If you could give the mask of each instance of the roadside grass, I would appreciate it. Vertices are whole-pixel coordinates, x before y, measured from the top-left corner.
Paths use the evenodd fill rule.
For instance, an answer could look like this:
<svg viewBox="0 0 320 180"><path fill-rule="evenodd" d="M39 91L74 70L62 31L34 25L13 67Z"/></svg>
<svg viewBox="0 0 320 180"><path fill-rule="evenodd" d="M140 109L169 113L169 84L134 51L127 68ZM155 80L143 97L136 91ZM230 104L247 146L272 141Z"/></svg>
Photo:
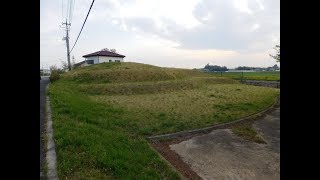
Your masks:
<svg viewBox="0 0 320 180"><path fill-rule="evenodd" d="M280 71L263 71L261 72L243 72L243 80L255 80L272 81L280 81ZM238 80L241 80L242 73L240 72L227 72L219 73L221 72L217 72L213 73L208 73L210 74L217 77L227 77Z"/></svg>
<svg viewBox="0 0 320 180"><path fill-rule="evenodd" d="M54 136L56 146L58 175L60 179L181 179L180 175L171 168L148 144L145 136L188 130L234 120L256 112L272 104L281 91L277 89L245 85L231 79L218 77L190 70L163 68L135 63L106 63L78 69L62 75L59 80L49 85L49 94L51 102ZM126 71L132 69L127 75L119 77L111 76L112 72L120 70ZM86 73L96 74L95 80L85 77ZM153 77L147 77L151 69L155 70ZM133 74L137 79L125 79ZM108 72L108 76L104 75L103 69Z"/></svg>
<svg viewBox="0 0 320 180"><path fill-rule="evenodd" d="M60 179L125 179L180 179L179 175L175 172L163 161L158 156L154 150L150 148L148 142L143 138L127 131L131 123L128 119L120 118L125 112L121 109L92 102L87 96L80 94L70 86L58 83L54 85L50 85L49 91L51 99L52 109L52 116L54 121L55 139L57 155L57 166L58 174Z"/></svg>
<svg viewBox="0 0 320 180"><path fill-rule="evenodd" d="M266 143L262 138L252 126L252 123L246 123L244 124L232 127L231 129L233 133L240 137L244 138L244 139L258 143L262 143L264 144Z"/></svg>

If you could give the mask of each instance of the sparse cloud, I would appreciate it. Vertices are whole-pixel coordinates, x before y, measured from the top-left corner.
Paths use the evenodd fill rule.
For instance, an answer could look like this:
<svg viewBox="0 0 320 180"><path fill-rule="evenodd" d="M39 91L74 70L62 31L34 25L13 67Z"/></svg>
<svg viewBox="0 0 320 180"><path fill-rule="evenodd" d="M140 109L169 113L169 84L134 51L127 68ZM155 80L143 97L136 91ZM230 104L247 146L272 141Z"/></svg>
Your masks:
<svg viewBox="0 0 320 180"><path fill-rule="evenodd" d="M95 2L74 55L79 62L84 52L99 50L105 47L120 49L126 56L126 60L131 61L138 59L142 62L165 66L191 67L198 67L210 60L227 66L248 65L264 66L276 63L267 55L279 41L280 35L280 2L275 0L224 0L148 0L103 0ZM64 32L58 28L61 19L61 1L54 1L42 0L41 13L41 43L43 52L50 54L50 48L58 45L60 41L44 40L46 38L62 38ZM71 42L75 39L80 29L91 2L87 0L78 0L75 6L71 32ZM65 53L64 49L58 53L62 57Z"/></svg>

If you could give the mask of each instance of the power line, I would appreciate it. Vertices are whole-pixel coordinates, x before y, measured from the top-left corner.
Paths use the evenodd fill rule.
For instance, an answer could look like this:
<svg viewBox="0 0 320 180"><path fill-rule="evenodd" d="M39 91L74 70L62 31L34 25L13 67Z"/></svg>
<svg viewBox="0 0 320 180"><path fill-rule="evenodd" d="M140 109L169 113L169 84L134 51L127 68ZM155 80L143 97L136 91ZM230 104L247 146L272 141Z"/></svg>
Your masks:
<svg viewBox="0 0 320 180"><path fill-rule="evenodd" d="M66 8L67 10L66 15L66 19L70 19L68 18L69 14L69 8L70 0L67 0L67 4Z"/></svg>
<svg viewBox="0 0 320 180"><path fill-rule="evenodd" d="M62 2L62 17L63 21L65 19L67 19L70 24L72 21L73 12L74 8L75 0L69 0L65 1L64 0L60 1ZM64 16L65 14L65 18ZM65 11L67 12L64 12Z"/></svg>
<svg viewBox="0 0 320 180"><path fill-rule="evenodd" d="M72 0L68 0L68 19L70 23L70 15L71 11L70 13L71 9L71 6Z"/></svg>
<svg viewBox="0 0 320 180"><path fill-rule="evenodd" d="M65 23L62 23L62 25L65 25L66 31L66 37L62 38L65 40L66 40L67 52L68 68L70 72L71 68L70 59L69 42L69 26L72 24L68 23L67 18Z"/></svg>
<svg viewBox="0 0 320 180"><path fill-rule="evenodd" d="M65 59L61 57L45 56L40 56L40 58L43 57L41 58L48 59L55 59L59 60L60 59Z"/></svg>
<svg viewBox="0 0 320 180"><path fill-rule="evenodd" d="M71 23L72 15L73 7L74 3L72 2L75 0L67 0L66 9L66 19L65 23L62 23L62 25L65 25L66 35L63 39L64 40L66 40L67 52L68 68L70 71L71 69L70 57L69 44L69 34ZM64 4L62 0L62 8L63 8ZM62 9L62 13L63 13L63 9ZM68 22L69 19L69 24Z"/></svg>
<svg viewBox="0 0 320 180"><path fill-rule="evenodd" d="M74 12L75 0L71 0L72 2L72 4L70 10L71 11L70 15L71 13L69 21L71 23L72 22L73 12Z"/></svg>
<svg viewBox="0 0 320 180"><path fill-rule="evenodd" d="M93 0L89 10L86 17L81 29L75 42L70 52L71 53L75 46L81 33L84 26L88 17L91 10L93 4L95 0Z"/></svg>
<svg viewBox="0 0 320 180"><path fill-rule="evenodd" d="M63 8L64 10L63 6L64 4L63 0L61 0L62 4L62 19L64 19L63 14Z"/></svg>
<svg viewBox="0 0 320 180"><path fill-rule="evenodd" d="M70 0L69 9L69 23L71 23L72 15L72 8L73 0Z"/></svg>

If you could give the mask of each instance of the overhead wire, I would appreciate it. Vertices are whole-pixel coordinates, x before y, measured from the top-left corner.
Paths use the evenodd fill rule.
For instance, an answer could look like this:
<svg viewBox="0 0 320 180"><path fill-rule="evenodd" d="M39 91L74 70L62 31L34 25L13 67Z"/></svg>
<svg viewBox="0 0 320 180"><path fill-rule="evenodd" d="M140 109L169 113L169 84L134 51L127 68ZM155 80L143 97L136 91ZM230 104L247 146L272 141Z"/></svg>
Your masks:
<svg viewBox="0 0 320 180"><path fill-rule="evenodd" d="M67 0L67 9L66 16L66 20L70 19L69 18L68 15L69 17L69 8L70 0Z"/></svg>
<svg viewBox="0 0 320 180"><path fill-rule="evenodd" d="M69 21L67 22L71 23L71 22L72 16L71 18L72 12L71 13L72 9L71 6L72 8L72 0L70 0L69 7L69 14L68 19Z"/></svg>
<svg viewBox="0 0 320 180"><path fill-rule="evenodd" d="M63 0L61 0L62 4L62 16L61 17L63 21L64 19L64 14L63 16L64 8L64 4Z"/></svg>
<svg viewBox="0 0 320 180"><path fill-rule="evenodd" d="M75 42L72 48L69 53L71 53L75 46L79 38L85 24L90 13L92 7L95 0L93 0L91 4L90 8L88 12L84 22L79 33Z"/></svg>
<svg viewBox="0 0 320 180"><path fill-rule="evenodd" d="M69 21L71 24L72 20L74 9L75 0L71 0L71 4L70 13Z"/></svg>

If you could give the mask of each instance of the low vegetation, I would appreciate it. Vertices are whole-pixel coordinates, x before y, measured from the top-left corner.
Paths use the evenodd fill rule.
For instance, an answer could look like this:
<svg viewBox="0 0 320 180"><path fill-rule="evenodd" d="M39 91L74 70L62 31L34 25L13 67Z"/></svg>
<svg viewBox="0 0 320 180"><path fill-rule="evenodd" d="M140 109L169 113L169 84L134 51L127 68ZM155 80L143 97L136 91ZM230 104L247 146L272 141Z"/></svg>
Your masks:
<svg viewBox="0 0 320 180"><path fill-rule="evenodd" d="M55 71L53 71L50 75L49 80L50 78L50 82L52 82L52 83L60 79L60 73L59 73Z"/></svg>
<svg viewBox="0 0 320 180"><path fill-rule="evenodd" d="M280 71L263 71L259 72L222 72L223 73L217 72L211 74L217 77L227 77L238 80L244 79L242 80L254 80L271 81L280 81Z"/></svg>
<svg viewBox="0 0 320 180"><path fill-rule="evenodd" d="M62 69L57 67L57 66L54 65L50 67L50 69L51 73L49 78L52 83L60 79L61 74L62 74L66 71Z"/></svg>
<svg viewBox="0 0 320 180"><path fill-rule="evenodd" d="M244 85L233 79L222 77L217 77L213 75L192 70L165 68L136 63L104 63L74 70L61 75L61 79L50 85L49 92L51 100L53 123L55 131L55 136L57 155L58 174L60 179L77 179L81 178L90 179L181 179L178 173L172 170L157 154L149 145L146 136L192 129L229 121L254 113L271 105L279 94L279 89Z"/></svg>
<svg viewBox="0 0 320 180"><path fill-rule="evenodd" d="M266 143L262 138L252 126L252 123L247 123L231 128L232 132L240 137L244 138L244 139L258 143Z"/></svg>

